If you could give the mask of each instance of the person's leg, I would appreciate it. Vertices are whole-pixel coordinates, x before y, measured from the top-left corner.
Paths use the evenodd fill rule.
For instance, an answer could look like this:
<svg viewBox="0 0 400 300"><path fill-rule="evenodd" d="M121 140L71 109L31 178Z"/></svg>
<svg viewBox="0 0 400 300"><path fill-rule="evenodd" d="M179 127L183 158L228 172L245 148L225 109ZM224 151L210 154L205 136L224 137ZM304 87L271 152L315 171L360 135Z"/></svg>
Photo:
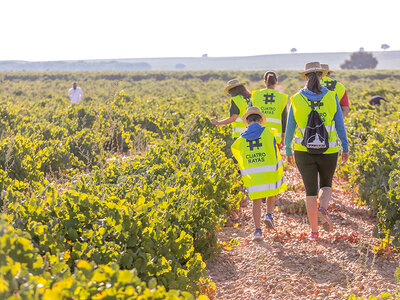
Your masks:
<svg viewBox="0 0 400 300"><path fill-rule="evenodd" d="M267 212L263 220L265 224L268 229L274 229L274 224L272 214L274 210L276 196L269 196L267 200Z"/></svg>
<svg viewBox="0 0 400 300"><path fill-rule="evenodd" d="M317 200L317 196L306 196L306 205L307 213L312 232L318 232L318 213Z"/></svg>
<svg viewBox="0 0 400 300"><path fill-rule="evenodd" d="M268 196L267 203L267 212L268 214L272 214L274 210L275 204L275 202L276 196L270 196L269 198Z"/></svg>
<svg viewBox="0 0 400 300"><path fill-rule="evenodd" d="M299 151L295 151L295 161L303 180L304 185L306 190L306 205L307 213L312 232L317 233L318 231L318 209L317 205L318 183L318 169L317 164L315 160L315 156L306 152Z"/></svg>
<svg viewBox="0 0 400 300"><path fill-rule="evenodd" d="M318 167L321 187L319 193L319 198L320 206L318 210L318 216L325 230L329 231L333 230L333 223L329 216L328 211L327 211L332 194L332 182L337 163L337 152L332 154L322 154L318 160Z"/></svg>
<svg viewBox="0 0 400 300"><path fill-rule="evenodd" d="M331 198L332 193L332 189L333 188L329 187L324 186L326 187L321 187L319 191L319 198L320 206L324 208L325 209L327 209L329 205L329 202Z"/></svg>
<svg viewBox="0 0 400 300"><path fill-rule="evenodd" d="M256 229L261 229L261 200L263 199L257 199L253 200L253 219L255 226Z"/></svg>
<svg viewBox="0 0 400 300"><path fill-rule="evenodd" d="M338 153L333 153L331 154L323 154L319 156L318 163L318 169L320 181L320 193L319 191L320 206L327 210L332 193L332 182L335 171L337 165L337 161Z"/></svg>

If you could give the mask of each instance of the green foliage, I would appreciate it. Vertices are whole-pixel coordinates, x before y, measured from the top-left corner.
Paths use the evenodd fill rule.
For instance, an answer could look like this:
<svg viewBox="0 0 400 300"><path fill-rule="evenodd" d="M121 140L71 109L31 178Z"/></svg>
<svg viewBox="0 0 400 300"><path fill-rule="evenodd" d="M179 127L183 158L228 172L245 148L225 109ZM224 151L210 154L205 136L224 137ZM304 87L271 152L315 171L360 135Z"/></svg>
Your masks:
<svg viewBox="0 0 400 300"><path fill-rule="evenodd" d="M86 298L133 299L192 299L193 295L201 293L212 295L214 287L205 276L203 260L213 255L218 249L216 230L224 225L227 213L237 207L242 197L240 179L230 153L231 140L229 126L213 127L206 116L224 117L228 115L229 102L223 92L226 81L235 77L247 83L250 89L263 88L261 72L207 72L45 73L4 73L0 94L0 204L6 220L0 221L0 296L28 299ZM361 202L367 203L378 217L377 234L397 245L399 238L399 135L399 71L371 71L367 73L350 71L334 73L348 89L352 110L346 124L350 141L351 162L340 171L359 192ZM87 96L80 105L71 105L65 95L71 81L81 81ZM295 93L304 84L295 72L277 72L287 94ZM390 102L375 108L369 106L366 98L374 94L384 95Z"/></svg>
<svg viewBox="0 0 400 300"><path fill-rule="evenodd" d="M5 224L4 221L0 221L0 297L12 299L62 299L66 298L93 299L149 299L193 299L193 296L189 293L171 289L167 291L164 286L157 284L156 278L151 278L147 284L141 280L135 270L121 270L115 262L108 265L97 265L84 260L76 260L75 273L71 273L65 261L69 256L52 255L48 254L41 256L31 240L30 235Z"/></svg>

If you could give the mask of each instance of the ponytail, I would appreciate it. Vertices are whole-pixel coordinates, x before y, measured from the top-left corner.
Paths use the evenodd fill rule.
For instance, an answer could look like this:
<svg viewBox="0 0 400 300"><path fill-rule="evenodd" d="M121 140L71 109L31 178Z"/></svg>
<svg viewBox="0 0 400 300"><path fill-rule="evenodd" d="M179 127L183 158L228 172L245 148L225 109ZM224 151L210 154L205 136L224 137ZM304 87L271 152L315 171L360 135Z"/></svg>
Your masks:
<svg viewBox="0 0 400 300"><path fill-rule="evenodd" d="M321 93L322 91L321 87L320 80L319 78L322 76L322 72L313 72L306 74L307 80L307 89L317 94Z"/></svg>
<svg viewBox="0 0 400 300"><path fill-rule="evenodd" d="M271 72L266 72L264 76L264 80L268 88L273 87L277 82L277 75L273 72L269 71Z"/></svg>

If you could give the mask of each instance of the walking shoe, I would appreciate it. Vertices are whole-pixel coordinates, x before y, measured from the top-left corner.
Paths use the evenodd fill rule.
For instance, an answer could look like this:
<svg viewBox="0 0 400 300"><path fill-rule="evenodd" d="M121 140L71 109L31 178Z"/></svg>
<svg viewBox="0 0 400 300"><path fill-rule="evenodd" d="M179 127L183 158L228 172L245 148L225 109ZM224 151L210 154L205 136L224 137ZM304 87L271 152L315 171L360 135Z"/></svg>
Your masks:
<svg viewBox="0 0 400 300"><path fill-rule="evenodd" d="M262 238L262 230L260 229L255 229L254 236L253 235L253 240L262 240L263 236Z"/></svg>
<svg viewBox="0 0 400 300"><path fill-rule="evenodd" d="M332 231L333 229L333 223L329 216L329 215L326 209L321 206L318 210L318 217L325 231Z"/></svg>
<svg viewBox="0 0 400 300"><path fill-rule="evenodd" d="M263 222L264 221L265 224L268 229L274 229L274 225L272 215L268 213L264 216Z"/></svg>
<svg viewBox="0 0 400 300"><path fill-rule="evenodd" d="M317 232L311 232L310 237L309 235L309 239L310 241L314 241L318 240L319 236L319 233Z"/></svg>

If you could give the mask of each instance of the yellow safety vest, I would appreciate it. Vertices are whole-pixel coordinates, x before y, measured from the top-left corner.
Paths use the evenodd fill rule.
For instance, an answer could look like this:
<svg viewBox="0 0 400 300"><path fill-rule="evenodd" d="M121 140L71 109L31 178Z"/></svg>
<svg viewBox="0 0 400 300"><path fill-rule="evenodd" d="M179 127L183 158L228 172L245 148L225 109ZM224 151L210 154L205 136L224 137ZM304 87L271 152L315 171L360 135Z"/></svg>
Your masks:
<svg viewBox="0 0 400 300"><path fill-rule="evenodd" d="M324 76L321 81L321 85L326 87L330 90L335 92L337 95L339 102L340 102L345 93L345 89L344 85L337 81L327 76Z"/></svg>
<svg viewBox="0 0 400 300"><path fill-rule="evenodd" d="M241 132L242 132L246 131L246 127L244 123L243 122L242 117L245 113L247 111L248 105L247 101L246 100L243 96L239 95L232 97L231 99L236 105L239 109L240 113L235 121L231 123L232 125L232 134L233 138L236 138L240 136Z"/></svg>
<svg viewBox="0 0 400 300"><path fill-rule="evenodd" d="M320 102L320 105L315 107L315 109L319 114L324 124L329 136L329 148L323 154L338 153L338 143L334 119L337 109L335 94L333 91L328 91L323 97ZM307 151L306 147L301 144L303 139L306 126L308 120L308 116L311 111L311 102L303 95L300 92L291 97L292 109L296 124L294 150L297 151Z"/></svg>
<svg viewBox="0 0 400 300"><path fill-rule="evenodd" d="M232 152L238 163L242 177L243 182L248 192L249 198L253 200L277 195L287 189L287 187L283 172L283 165L280 153L277 147L274 135L268 128L265 128L258 139L251 141L240 136L231 146Z"/></svg>
<svg viewBox="0 0 400 300"><path fill-rule="evenodd" d="M278 145L281 141L282 135L282 114L286 106L288 98L288 95L279 92L273 89L261 89L252 92L252 105L259 108L263 112L266 117L266 127L271 128L277 128L277 139Z"/></svg>

